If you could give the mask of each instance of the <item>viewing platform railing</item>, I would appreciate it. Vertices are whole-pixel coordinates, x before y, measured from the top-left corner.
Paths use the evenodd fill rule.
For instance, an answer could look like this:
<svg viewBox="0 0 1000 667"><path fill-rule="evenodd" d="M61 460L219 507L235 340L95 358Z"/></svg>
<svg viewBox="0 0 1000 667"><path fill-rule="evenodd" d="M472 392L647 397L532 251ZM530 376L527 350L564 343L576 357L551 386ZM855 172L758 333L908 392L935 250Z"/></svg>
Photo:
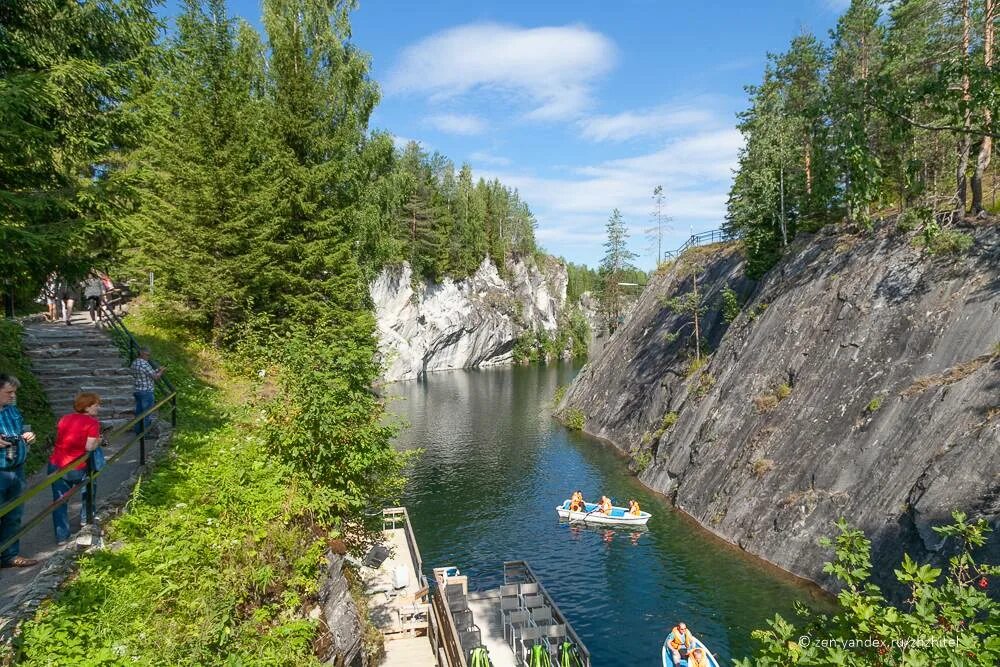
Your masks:
<svg viewBox="0 0 1000 667"><path fill-rule="evenodd" d="M736 236L731 234L723 229L715 229L691 235L684 244L672 251L665 251L664 255L664 259L676 259L684 252L690 248L735 240Z"/></svg>

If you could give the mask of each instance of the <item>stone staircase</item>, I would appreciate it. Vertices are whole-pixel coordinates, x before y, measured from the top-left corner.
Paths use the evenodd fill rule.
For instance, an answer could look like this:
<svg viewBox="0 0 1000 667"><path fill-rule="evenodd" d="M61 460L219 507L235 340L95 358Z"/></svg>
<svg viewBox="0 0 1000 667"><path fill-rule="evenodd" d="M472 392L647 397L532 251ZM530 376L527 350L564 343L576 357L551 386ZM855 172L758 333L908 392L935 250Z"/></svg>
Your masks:
<svg viewBox="0 0 1000 667"><path fill-rule="evenodd" d="M92 324L87 313L77 313L72 320L72 324L40 322L25 324L24 329L24 345L32 364L32 371L41 384L57 419L73 411L73 400L79 391L92 391L100 395L102 403L101 418L103 426L117 427L134 417L133 383L130 371L119 349L105 330Z"/></svg>

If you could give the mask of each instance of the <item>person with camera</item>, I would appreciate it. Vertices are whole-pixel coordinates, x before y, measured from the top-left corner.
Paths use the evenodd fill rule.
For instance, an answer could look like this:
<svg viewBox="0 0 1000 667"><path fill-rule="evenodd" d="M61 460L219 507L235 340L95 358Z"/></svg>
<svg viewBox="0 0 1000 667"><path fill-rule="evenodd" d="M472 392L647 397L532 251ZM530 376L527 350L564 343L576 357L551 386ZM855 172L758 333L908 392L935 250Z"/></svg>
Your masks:
<svg viewBox="0 0 1000 667"><path fill-rule="evenodd" d="M35 434L26 428L21 414L16 405L16 395L20 382L13 376L0 374L0 506L18 498L25 489L26 483L24 464L27 457L27 446L35 442ZM23 504L0 518L0 543L6 542L20 530L23 511ZM19 541L15 541L0 554L0 567L32 567L39 561L19 555Z"/></svg>
<svg viewBox="0 0 1000 667"><path fill-rule="evenodd" d="M150 361L151 350L144 345L139 351L139 355L131 365L134 383L135 413L137 417L152 408L155 403L154 389L156 380L160 378L166 369L162 366L155 369ZM143 419L135 424L135 433L141 433L149 429L153 419L148 415Z"/></svg>
<svg viewBox="0 0 1000 667"><path fill-rule="evenodd" d="M101 405L100 395L92 392L81 392L74 399L74 413L65 415L59 420L54 448L48 463L48 473L52 474L87 453L97 451L101 442L101 427L97 418ZM51 486L54 501L60 500L71 488L85 479L87 475L87 465L86 460ZM52 516L57 544L61 545L66 543L70 536L70 528L67 504L63 504L54 510ZM81 489L81 526L86 524L87 487ZM95 459L95 469L99 467Z"/></svg>

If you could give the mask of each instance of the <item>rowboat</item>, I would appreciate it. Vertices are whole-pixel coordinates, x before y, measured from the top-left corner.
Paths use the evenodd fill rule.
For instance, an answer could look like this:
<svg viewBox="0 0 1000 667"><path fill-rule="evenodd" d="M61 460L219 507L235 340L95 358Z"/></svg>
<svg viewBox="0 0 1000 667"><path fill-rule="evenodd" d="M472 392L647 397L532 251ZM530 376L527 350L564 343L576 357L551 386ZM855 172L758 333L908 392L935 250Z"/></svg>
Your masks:
<svg viewBox="0 0 1000 667"><path fill-rule="evenodd" d="M585 503L586 511L570 511L571 500L567 500L555 508L560 518L597 524L596 523L640 526L645 525L652 515L642 510L638 516L630 513L627 508L613 506L609 515L597 511L598 505L593 503Z"/></svg>
<svg viewBox="0 0 1000 667"><path fill-rule="evenodd" d="M674 667L672 655L668 644L670 637L669 632L664 641L661 651L662 663L663 667ZM703 649L711 667L719 667L718 661L708 648L696 637L692 636L693 640L691 649L698 647ZM688 667L689 661L685 656L680 663L680 667Z"/></svg>

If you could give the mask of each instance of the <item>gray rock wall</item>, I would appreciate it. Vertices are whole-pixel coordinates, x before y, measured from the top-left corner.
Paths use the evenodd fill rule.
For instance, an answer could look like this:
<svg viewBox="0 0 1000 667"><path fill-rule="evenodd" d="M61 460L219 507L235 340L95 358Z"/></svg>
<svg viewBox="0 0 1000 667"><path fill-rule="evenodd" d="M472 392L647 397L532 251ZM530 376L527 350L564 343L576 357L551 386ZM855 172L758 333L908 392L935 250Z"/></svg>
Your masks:
<svg viewBox="0 0 1000 667"><path fill-rule="evenodd" d="M363 629L358 609L350 593L347 580L343 571L344 557L340 555L331 553L328 557L327 574L320 591L318 613L322 619L325 630L318 657L323 663L353 667L361 667L365 665L363 646Z"/></svg>
<svg viewBox="0 0 1000 667"><path fill-rule="evenodd" d="M689 289L674 271L658 277L647 289L631 321L611 338L602 356L587 366L567 393L563 408L578 408L587 416L586 431L610 440L623 450L648 449L653 459L639 477L717 535L789 571L832 588L821 566L831 555L816 539L834 534L833 521L842 515L872 538L876 572L889 577L905 551L917 559L942 558L946 550L930 527L946 521L954 508L997 523L1000 516L1000 357L995 346L1000 340L1000 227L986 225L964 230L975 236L975 247L959 257L928 258L908 238L887 227L872 235L849 237L829 233L805 239L755 287L742 279L741 259L730 249L708 261L704 285L719 290L726 281L750 299L728 329L715 309L704 316L711 347L716 350L706 368L688 377L679 341L667 344L661 336L680 320L661 306L663 299ZM677 412L677 423L643 448L642 434L660 429L663 414ZM985 554L995 563L1000 555L1000 542L995 535Z"/></svg>
<svg viewBox="0 0 1000 667"><path fill-rule="evenodd" d="M539 266L533 258L511 260L509 267L510 278L505 281L487 258L474 275L460 282L447 278L441 284L414 283L410 265L383 270L370 288L377 319L380 351L385 367L384 379L388 381L417 378L430 371L497 365L511 362L515 340L525 331L555 331L566 300L567 275L565 267L556 260L543 260Z"/></svg>

